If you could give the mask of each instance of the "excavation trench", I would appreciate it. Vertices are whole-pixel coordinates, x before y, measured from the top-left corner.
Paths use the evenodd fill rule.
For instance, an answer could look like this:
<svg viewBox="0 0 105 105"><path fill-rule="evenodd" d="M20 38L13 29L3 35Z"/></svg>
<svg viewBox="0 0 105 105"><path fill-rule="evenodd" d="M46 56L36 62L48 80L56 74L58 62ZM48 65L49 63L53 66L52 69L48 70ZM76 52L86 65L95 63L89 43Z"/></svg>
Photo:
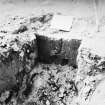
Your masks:
<svg viewBox="0 0 105 105"><path fill-rule="evenodd" d="M2 36L0 40L1 45L0 48L0 97L0 103L3 104L13 104L11 103L22 104L35 103L39 105L40 104L54 103L56 104L58 102L62 103L66 103L65 99L69 100L68 96L72 101L72 97L76 96L78 93L78 89L77 89L75 84L75 80L77 65L76 61L79 45L80 47L81 40L77 39L70 38L69 40L65 39L62 37L57 38L52 34L55 37L50 37L48 32L45 35L41 34L37 31L35 30L40 30L39 27L43 27L43 23L44 24L48 23L51 20L53 15L51 14L41 16L37 17L33 17L28 20L22 19L24 18L15 17L12 19L13 23L9 23L10 25L15 23L13 22L16 21L22 20L16 28L17 29L9 30L5 30L5 25L3 29L1 27L1 36ZM66 32L63 33L66 35ZM63 92L61 91L63 88ZM46 29L45 32L47 32Z"/></svg>
<svg viewBox="0 0 105 105"><path fill-rule="evenodd" d="M102 42L98 45L104 53L104 49L101 47L105 41L101 38L97 38L91 37L86 38L86 42L81 39L83 33L77 35L76 29L73 33L73 26L71 32L67 32L60 30L55 30L50 28L50 22L54 14L47 13L49 14L42 15L37 17L33 16L29 18L20 17L16 16L16 17L10 19L11 22L5 24L0 30L0 87L0 104L7 105L64 105L87 105L89 99L95 90L98 83L104 78L103 74L105 70L105 60L102 53L94 53L95 50L100 51L100 49L94 49L95 47L94 43ZM80 25L84 20L80 19L78 21ZM8 25L11 26L8 30ZM73 25L75 26L77 20ZM89 44L92 43L92 46ZM16 28L15 26L16 23Z"/></svg>
<svg viewBox="0 0 105 105"><path fill-rule="evenodd" d="M1 66L1 70L5 70L7 69L9 71L2 71L6 74L2 75L6 84L0 84L1 88L0 86L1 97L4 97L4 100L1 99L1 103L6 103L4 104L11 103L11 99L15 97L18 104L21 104L25 102L32 94L33 91L34 96L37 97L35 102L38 104L41 103L45 104L47 100L48 101L51 102L56 103L56 98L53 97L53 94L57 97L59 98L59 102L62 102L64 97L63 94L67 95L66 96L66 97L71 94L70 91L73 92L74 96L79 93L75 85L75 81L76 71L77 64L76 63L77 51L80 44L80 41L75 40L71 40L70 42L67 41L63 47L64 43L62 40L62 39L57 40L53 40L48 38L44 36L40 36L36 35L36 38L31 45L25 44L22 49L24 49L24 54L23 58L20 58L19 53L20 52L14 51L10 51L10 53L7 59L5 57L5 60L2 60ZM62 54L62 50L65 50L64 47L71 47L69 50L65 51ZM6 94L6 91L9 91L8 96L5 98L6 97L1 95L3 94ZM65 89L63 93L60 93L60 88L61 88ZM62 94L62 96L60 97L56 95L58 94ZM47 89L47 87L50 93L46 93ZM34 89L36 89L37 93L34 92ZM68 88L67 85L70 85ZM32 96L31 99L32 97L34 101L34 99ZM29 102L31 101L29 100L28 100ZM73 52L70 51L72 50ZM9 81L6 80L8 79ZM40 94L39 96L37 95ZM72 95L71 98L72 100ZM36 56L37 54L37 58ZM71 78L70 76L71 74Z"/></svg>
<svg viewBox="0 0 105 105"><path fill-rule="evenodd" d="M76 60L78 52L78 49L80 45L81 41L76 39L72 39L68 41L61 38L59 39L55 39L45 36L36 35L37 44L38 50L38 58L39 62L41 62L49 64L53 63L57 64L66 65L73 66L71 67L77 68L77 64Z"/></svg>

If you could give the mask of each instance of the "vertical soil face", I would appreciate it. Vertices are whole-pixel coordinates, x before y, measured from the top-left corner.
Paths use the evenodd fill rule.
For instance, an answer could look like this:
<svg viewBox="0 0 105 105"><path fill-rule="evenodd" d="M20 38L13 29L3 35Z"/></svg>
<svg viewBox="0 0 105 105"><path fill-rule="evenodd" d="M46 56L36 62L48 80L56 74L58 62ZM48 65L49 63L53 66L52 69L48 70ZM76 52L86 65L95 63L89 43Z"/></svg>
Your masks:
<svg viewBox="0 0 105 105"><path fill-rule="evenodd" d="M79 46L80 46L81 41L76 39L72 39L68 41L69 40L65 40L61 38L62 39L55 39L45 36L36 35L36 37L39 55L39 61L47 63L55 63L53 62L64 65L65 64L67 64L71 66L77 67L76 60L77 55Z"/></svg>
<svg viewBox="0 0 105 105"><path fill-rule="evenodd" d="M22 71L24 66L22 65L24 65L20 59L19 61L19 56L17 52L15 52L11 51L10 56L9 54L8 58L1 57L2 61L1 59L0 68L0 82L1 80L0 85L0 92L4 91L2 90L10 89L17 84L16 80L16 76L15 75L20 71Z"/></svg>
<svg viewBox="0 0 105 105"><path fill-rule="evenodd" d="M37 39L38 53L39 51L38 55L39 53L39 61L47 63L52 63L57 60L59 55L61 51L62 45L62 39L58 40L54 40L47 37L37 35L36 37Z"/></svg>

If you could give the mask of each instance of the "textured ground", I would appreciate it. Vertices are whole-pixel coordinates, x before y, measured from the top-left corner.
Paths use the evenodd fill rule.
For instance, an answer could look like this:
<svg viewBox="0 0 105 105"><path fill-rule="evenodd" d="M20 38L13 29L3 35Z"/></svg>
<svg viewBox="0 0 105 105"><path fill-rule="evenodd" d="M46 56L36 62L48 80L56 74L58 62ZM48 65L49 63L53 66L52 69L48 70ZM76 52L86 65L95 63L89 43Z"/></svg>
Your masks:
<svg viewBox="0 0 105 105"><path fill-rule="evenodd" d="M103 105L104 101L104 81L105 75L104 77L105 65L105 47L104 49L105 39L104 35L105 29L105 21L104 17L102 13L103 11L100 12L100 4L103 10L103 6L104 2L98 2L98 12L100 17L99 32L96 32L96 27L94 13L94 9L91 0L87 2L84 0L77 2L74 0L72 2L64 1L66 2L60 1L55 2L51 1L32 1L30 2L26 0L25 3L21 2L16 2L12 0L8 1L9 3L3 0L0 4L0 55L1 59L0 68L0 103L2 105L95 105L93 104L99 105ZM74 16L72 27L70 32L64 32L56 30L49 29L50 24L50 20L53 13L49 14L43 16L39 14L46 14L46 12L51 13L50 12ZM33 43L33 40L38 43ZM36 54L38 50L38 55ZM72 52L70 51L72 48ZM49 63L51 64L44 64ZM41 62L42 63L36 63ZM67 63L70 62L70 64Z"/></svg>

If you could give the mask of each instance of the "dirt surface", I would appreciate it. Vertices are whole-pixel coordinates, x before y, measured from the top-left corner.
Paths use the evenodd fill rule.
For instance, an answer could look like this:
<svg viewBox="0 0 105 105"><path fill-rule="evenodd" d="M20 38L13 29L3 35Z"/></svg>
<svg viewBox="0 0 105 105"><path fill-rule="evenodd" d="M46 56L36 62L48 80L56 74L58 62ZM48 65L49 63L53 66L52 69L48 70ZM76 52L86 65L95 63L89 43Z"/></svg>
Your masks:
<svg viewBox="0 0 105 105"><path fill-rule="evenodd" d="M2 0L0 3L0 38L1 38L0 42L1 46L0 49L0 53L6 60L6 54L8 55L9 50L7 49L12 48L15 52L19 51L19 54L11 53L9 64L5 62L1 63L0 76L1 89L3 89L0 95L0 105L91 105L95 104L95 97L97 100L104 97L104 91L100 91L99 97L97 97L97 92L101 90L105 87L101 82L104 78L105 64L105 55L104 53L105 49L103 45L105 44L105 36L104 38L105 27L104 4L104 0L100 1L100 2L96 0L97 4L97 11L99 19L99 29L97 33L96 26L95 14L93 6L93 0L78 0L80 1L72 0L67 0L63 1L59 0L50 1L44 0L45 1L39 0L34 0L28 1L30 0L19 1L11 0L5 1L7 0ZM44 29L45 34L49 32L48 37L52 38L60 38L65 39L65 43L67 42L68 48L70 46L67 41L68 37L69 38L79 38L80 40L84 40L80 46L78 52L77 58L75 58L75 62L77 59L77 64L78 68L74 68L66 64L65 65L55 64L54 63L48 64L37 63L34 68L32 67L29 73L25 71L30 69L31 64L33 64L36 56L30 53L33 49L38 50L35 46L31 48L26 46L23 50L26 52L26 56L24 58L22 64L25 58L26 63L23 67L23 72L17 75L16 79L16 74L12 71L16 67L17 69L20 63L22 63L18 60L21 54L21 47L28 41L32 41L33 37L30 37L34 35L39 34L38 31L43 31ZM45 16L44 15L44 19L42 15L47 13L59 14L66 15L73 15L74 19L70 33L62 34L62 31L59 35L59 30L49 30L49 23L45 22L50 18ZM17 83L18 89L14 88L12 92L10 87L8 88L5 86L11 86L11 83L16 84ZM59 44L56 45L54 41L54 52L50 54L56 54L55 49L60 50L55 47L58 46L59 48ZM18 81L22 81L18 86ZM19 57L15 57L16 54L19 55ZM18 44L14 42L20 41ZM67 50L67 48L64 47L64 50ZM2 86L6 87L5 90ZM24 66L26 67L24 71ZM8 83L8 78L10 80ZM101 103L103 104L103 99ZM38 39L33 38L36 40ZM49 38L48 41L49 43ZM37 45L39 44L34 44ZM76 50L77 52L77 47ZM57 37L56 36L57 33Z"/></svg>

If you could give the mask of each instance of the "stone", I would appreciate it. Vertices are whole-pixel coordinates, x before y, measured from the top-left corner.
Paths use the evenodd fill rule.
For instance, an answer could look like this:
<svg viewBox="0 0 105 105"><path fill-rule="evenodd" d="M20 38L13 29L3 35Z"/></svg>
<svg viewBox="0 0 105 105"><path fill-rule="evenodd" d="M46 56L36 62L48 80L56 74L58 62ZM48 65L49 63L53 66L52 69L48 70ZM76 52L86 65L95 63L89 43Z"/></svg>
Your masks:
<svg viewBox="0 0 105 105"><path fill-rule="evenodd" d="M19 29L14 31L13 34L18 34L24 32L28 30L27 26L23 25L22 26L21 25Z"/></svg>
<svg viewBox="0 0 105 105"><path fill-rule="evenodd" d="M51 28L52 28L65 31L70 31L70 29L72 25L73 21L73 17L72 16L58 15L54 15L51 21Z"/></svg>

